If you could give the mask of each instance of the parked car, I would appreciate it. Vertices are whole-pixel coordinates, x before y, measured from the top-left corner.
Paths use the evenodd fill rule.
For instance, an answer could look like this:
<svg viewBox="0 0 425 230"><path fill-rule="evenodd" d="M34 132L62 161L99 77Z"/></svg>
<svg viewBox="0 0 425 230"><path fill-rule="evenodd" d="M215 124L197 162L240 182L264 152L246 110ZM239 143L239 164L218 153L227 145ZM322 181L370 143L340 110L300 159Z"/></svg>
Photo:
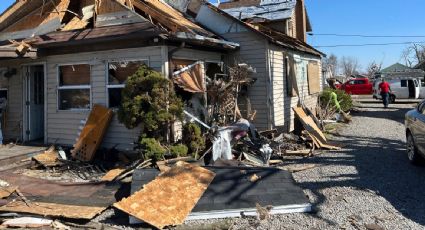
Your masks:
<svg viewBox="0 0 425 230"><path fill-rule="evenodd" d="M394 103L396 99L418 99L420 96L421 89L421 85L418 79L412 78L396 78L394 79L389 79L388 82L390 85L391 89L390 98L390 103ZM379 89L379 84L383 81L379 80L375 80L373 90L373 97L376 99L382 99Z"/></svg>
<svg viewBox="0 0 425 230"><path fill-rule="evenodd" d="M410 162L414 164L418 163L423 162L425 155L425 99L414 109L406 113L405 118L406 139L407 147L407 155Z"/></svg>
<svg viewBox="0 0 425 230"><path fill-rule="evenodd" d="M353 78L341 85L340 89L345 91L347 94L356 95L372 95L373 93L373 85L369 80L368 78Z"/></svg>

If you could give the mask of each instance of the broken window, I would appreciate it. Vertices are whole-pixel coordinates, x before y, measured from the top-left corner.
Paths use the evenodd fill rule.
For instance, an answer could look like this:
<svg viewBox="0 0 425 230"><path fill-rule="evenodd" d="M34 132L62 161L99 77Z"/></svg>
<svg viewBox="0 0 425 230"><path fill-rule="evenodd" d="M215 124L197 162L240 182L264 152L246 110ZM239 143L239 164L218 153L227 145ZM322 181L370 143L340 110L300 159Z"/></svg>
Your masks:
<svg viewBox="0 0 425 230"><path fill-rule="evenodd" d="M128 77L132 75L143 65L148 65L147 60L141 60L137 61L130 61L108 62L108 82L107 86L108 96L108 104L110 108L117 108L121 104L121 100L122 96L121 97L122 90L125 86L126 81Z"/></svg>
<svg viewBox="0 0 425 230"><path fill-rule="evenodd" d="M78 64L74 65L65 65L59 66L59 75L58 98L58 104L59 110L73 110L90 109L90 81L91 83L90 76L90 65L86 64Z"/></svg>

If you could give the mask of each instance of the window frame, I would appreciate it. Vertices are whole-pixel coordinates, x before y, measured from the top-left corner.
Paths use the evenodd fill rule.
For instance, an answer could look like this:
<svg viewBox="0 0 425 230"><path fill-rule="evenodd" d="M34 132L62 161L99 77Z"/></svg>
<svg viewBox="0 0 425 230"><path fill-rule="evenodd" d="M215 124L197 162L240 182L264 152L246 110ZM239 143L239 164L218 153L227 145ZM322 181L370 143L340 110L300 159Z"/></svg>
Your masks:
<svg viewBox="0 0 425 230"><path fill-rule="evenodd" d="M119 109L116 107L110 107L109 94L109 89L123 89L125 88L125 84L112 84L114 85L109 84L109 64L115 62L138 62L142 61L146 63L149 68L150 66L150 62L149 58L140 58L132 59L125 58L121 59L114 59L106 60L105 63L105 78L106 98L106 104L107 108L115 110Z"/></svg>
<svg viewBox="0 0 425 230"><path fill-rule="evenodd" d="M62 63L57 65L57 87L56 91L57 107L57 111L66 112L81 112L90 111L92 108L93 103L92 102L92 91L93 93L92 86L92 65L88 62L77 62L73 63ZM89 78L90 81L88 85L82 85L62 86L60 84L60 67L63 66L72 66L75 65L88 65L90 69L90 73ZM67 109L60 109L60 90L74 90L77 89L84 90L88 89L89 91L89 108L85 109L79 108L71 109L65 110Z"/></svg>
<svg viewBox="0 0 425 230"><path fill-rule="evenodd" d="M407 88L409 84L408 82L409 81L405 79L401 79L400 82L400 87L405 88ZM403 84L404 83L406 84Z"/></svg>

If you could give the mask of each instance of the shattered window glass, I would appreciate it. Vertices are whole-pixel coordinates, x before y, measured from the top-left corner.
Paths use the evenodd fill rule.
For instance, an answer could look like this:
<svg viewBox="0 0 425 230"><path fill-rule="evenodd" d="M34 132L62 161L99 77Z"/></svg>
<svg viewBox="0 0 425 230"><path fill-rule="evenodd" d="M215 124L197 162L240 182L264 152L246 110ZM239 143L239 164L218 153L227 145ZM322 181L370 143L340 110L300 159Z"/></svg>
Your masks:
<svg viewBox="0 0 425 230"><path fill-rule="evenodd" d="M110 62L108 66L108 81L109 85L124 85L128 77L134 74L143 64L147 64L146 61L124 61L122 62Z"/></svg>
<svg viewBox="0 0 425 230"><path fill-rule="evenodd" d="M58 110L83 110L90 109L90 105L91 75L91 68L89 64L77 64L75 65L63 65L59 66L59 76L58 99Z"/></svg>
<svg viewBox="0 0 425 230"><path fill-rule="evenodd" d="M88 89L62 89L64 90L59 90L59 109L62 110L85 109L90 109L90 90Z"/></svg>
<svg viewBox="0 0 425 230"><path fill-rule="evenodd" d="M112 62L108 63L108 83L107 87L108 93L108 104L110 108L118 108L121 103L121 94L122 90L125 86L125 83L129 76L133 75L143 64L148 65L148 60L141 60L139 61L126 61Z"/></svg>

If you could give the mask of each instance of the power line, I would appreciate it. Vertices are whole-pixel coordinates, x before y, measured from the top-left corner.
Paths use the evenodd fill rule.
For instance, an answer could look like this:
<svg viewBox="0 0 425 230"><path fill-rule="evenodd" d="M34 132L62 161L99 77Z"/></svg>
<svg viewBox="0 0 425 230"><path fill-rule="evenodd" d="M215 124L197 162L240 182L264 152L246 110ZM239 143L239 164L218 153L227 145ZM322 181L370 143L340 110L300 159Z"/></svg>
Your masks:
<svg viewBox="0 0 425 230"><path fill-rule="evenodd" d="M327 48L344 47L355 47L372 46L380 46L397 45L415 44L424 44L425 42L425 41L421 41L417 42L406 42L382 43L378 43L360 44L347 44L329 45L323 45L313 46L316 48Z"/></svg>
<svg viewBox="0 0 425 230"><path fill-rule="evenodd" d="M349 37L355 37L374 38L425 38L425 35L370 35L352 34L341 34L325 33L321 34L313 33L308 33L308 35L313 36L330 36Z"/></svg>

